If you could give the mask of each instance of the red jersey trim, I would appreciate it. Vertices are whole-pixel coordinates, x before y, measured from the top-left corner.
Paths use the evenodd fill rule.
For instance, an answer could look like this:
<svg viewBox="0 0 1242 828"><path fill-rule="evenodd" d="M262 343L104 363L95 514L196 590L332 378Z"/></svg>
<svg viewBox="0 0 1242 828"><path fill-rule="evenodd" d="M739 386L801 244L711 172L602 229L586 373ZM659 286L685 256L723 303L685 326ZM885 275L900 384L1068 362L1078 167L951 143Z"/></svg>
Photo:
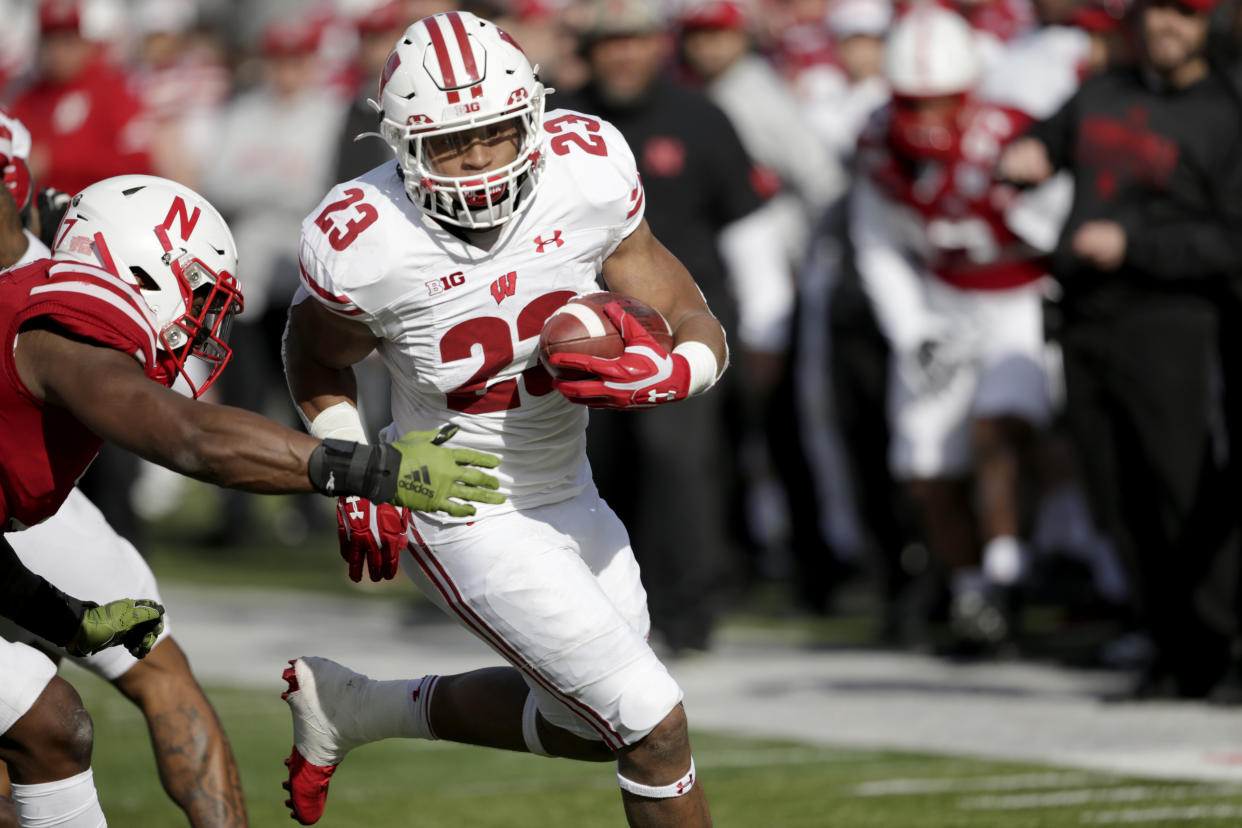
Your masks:
<svg viewBox="0 0 1242 828"><path fill-rule="evenodd" d="M362 314L363 310L359 308L346 297L332 294L313 280L307 271L303 263L299 260L299 270L303 283L331 310L344 315L353 316Z"/></svg>

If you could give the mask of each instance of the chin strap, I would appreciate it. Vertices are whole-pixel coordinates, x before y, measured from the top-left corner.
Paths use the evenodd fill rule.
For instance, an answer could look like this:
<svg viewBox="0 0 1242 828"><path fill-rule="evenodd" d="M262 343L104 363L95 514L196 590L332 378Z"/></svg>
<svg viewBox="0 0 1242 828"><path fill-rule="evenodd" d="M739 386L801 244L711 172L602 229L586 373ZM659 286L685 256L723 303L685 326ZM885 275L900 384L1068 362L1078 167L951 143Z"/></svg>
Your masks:
<svg viewBox="0 0 1242 828"><path fill-rule="evenodd" d="M694 761L691 757L690 767L687 773L677 781L664 786L649 786L629 780L618 772L617 776L619 785L623 790L636 795L649 798L662 799L679 797L689 792L694 786L696 775Z"/></svg>

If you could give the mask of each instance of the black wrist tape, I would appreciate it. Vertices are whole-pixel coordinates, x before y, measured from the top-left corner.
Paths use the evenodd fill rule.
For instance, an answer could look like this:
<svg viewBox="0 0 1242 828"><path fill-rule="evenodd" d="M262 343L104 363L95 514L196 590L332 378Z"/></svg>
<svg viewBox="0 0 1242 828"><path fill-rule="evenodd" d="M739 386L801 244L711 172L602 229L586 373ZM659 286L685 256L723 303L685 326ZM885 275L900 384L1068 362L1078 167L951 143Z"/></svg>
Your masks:
<svg viewBox="0 0 1242 828"><path fill-rule="evenodd" d="M0 605L0 612L24 628L59 646L66 647L76 634L87 604L64 593L43 578L28 570L6 542L0 540Z"/></svg>
<svg viewBox="0 0 1242 828"><path fill-rule="evenodd" d="M308 465L308 475L312 484L321 493L334 497L358 495L378 503L389 503L395 495L401 458L400 453L389 444L372 445L328 438L312 451Z"/></svg>

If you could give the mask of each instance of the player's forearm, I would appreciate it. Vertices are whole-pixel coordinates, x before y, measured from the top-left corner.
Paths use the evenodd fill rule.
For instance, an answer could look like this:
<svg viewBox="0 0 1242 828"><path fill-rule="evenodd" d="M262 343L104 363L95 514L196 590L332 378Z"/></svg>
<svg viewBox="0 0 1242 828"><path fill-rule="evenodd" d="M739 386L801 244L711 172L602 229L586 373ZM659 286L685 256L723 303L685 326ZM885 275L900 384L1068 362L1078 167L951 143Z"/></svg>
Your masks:
<svg viewBox="0 0 1242 828"><path fill-rule="evenodd" d="M0 613L26 629L59 646L66 646L73 638L80 624L84 607L83 603L59 590L43 578L27 569L7 542L0 536Z"/></svg>
<svg viewBox="0 0 1242 828"><path fill-rule="evenodd" d="M357 408L357 383L351 365L329 364L316 357L314 334L309 328L307 310L296 304L290 311L290 322L286 329L281 351L288 387L300 415L308 426L322 411L344 402Z"/></svg>
<svg viewBox="0 0 1242 828"><path fill-rule="evenodd" d="M288 386L294 402L305 423L310 424L320 413L334 405L345 403L357 407L357 387L355 375L352 368L335 368L323 365L305 356L285 350L285 367Z"/></svg>
<svg viewBox="0 0 1242 828"><path fill-rule="evenodd" d="M684 343L694 341L701 342L709 348L716 360L718 377L728 365L728 349L723 328L717 319L707 311L703 310L686 314L678 319L677 323L673 325L674 341L674 348Z"/></svg>
<svg viewBox="0 0 1242 828"><path fill-rule="evenodd" d="M310 492L315 490L308 474L308 464L311 453L321 441L244 409L201 403L194 405L194 416L185 420L183 432L170 441L152 440L133 450L150 460L189 476L227 487L262 493Z"/></svg>

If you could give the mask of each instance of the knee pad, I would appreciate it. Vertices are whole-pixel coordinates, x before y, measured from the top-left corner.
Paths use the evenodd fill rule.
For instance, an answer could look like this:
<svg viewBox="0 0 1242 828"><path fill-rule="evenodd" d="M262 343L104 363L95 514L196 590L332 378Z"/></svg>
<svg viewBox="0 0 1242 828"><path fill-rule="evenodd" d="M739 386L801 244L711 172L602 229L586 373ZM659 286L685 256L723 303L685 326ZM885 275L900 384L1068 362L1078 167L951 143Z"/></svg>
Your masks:
<svg viewBox="0 0 1242 828"><path fill-rule="evenodd" d="M689 792L693 787L696 776L695 765L692 756L688 772L679 779L666 785L647 785L635 782L617 772L618 783L622 790L643 797L659 799L679 797Z"/></svg>
<svg viewBox="0 0 1242 828"><path fill-rule="evenodd" d="M646 672L640 679L630 683L619 697L618 716L628 743L634 743L654 729L681 701L684 695L681 688L662 665L658 665L660 669Z"/></svg>

